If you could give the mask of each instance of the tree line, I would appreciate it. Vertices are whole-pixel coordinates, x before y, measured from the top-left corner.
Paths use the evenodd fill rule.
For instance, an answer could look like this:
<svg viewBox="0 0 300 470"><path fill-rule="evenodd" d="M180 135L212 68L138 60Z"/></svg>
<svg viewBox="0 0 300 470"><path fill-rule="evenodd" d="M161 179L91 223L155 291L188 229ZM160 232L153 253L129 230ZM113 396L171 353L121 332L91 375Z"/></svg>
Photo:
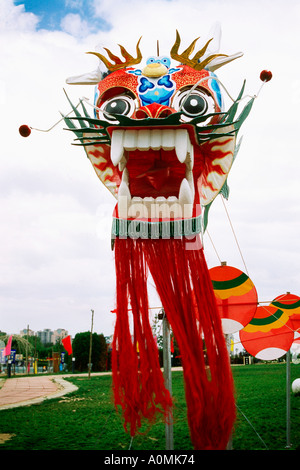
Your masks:
<svg viewBox="0 0 300 470"><path fill-rule="evenodd" d="M83 372L88 370L90 343L92 337L92 346L91 357L92 371L101 371L110 370L111 359L110 358L111 353L110 348L110 338L106 337L102 334L93 333L91 338L90 332L77 333L72 341L72 354L70 355L66 352L62 344L61 340L58 339L55 344L49 343L43 344L38 336L27 336L13 335L11 349L18 355L22 355L24 363L27 358L30 360L37 360L39 366L51 362L53 356L59 354L60 357L64 352L64 368L70 371L75 367L75 371ZM8 335L0 331L0 339L5 345L8 340ZM72 364L74 358L75 365Z"/></svg>

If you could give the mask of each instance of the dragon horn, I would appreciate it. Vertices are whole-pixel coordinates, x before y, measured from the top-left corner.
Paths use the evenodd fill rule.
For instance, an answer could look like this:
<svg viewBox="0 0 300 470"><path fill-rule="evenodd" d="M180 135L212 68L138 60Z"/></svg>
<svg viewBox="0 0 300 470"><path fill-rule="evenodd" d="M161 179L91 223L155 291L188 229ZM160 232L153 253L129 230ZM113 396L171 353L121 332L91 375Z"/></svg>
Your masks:
<svg viewBox="0 0 300 470"><path fill-rule="evenodd" d="M140 63L142 59L142 55L140 50L139 45L141 38L137 41L136 49L137 57L135 58L127 52L127 51L123 46L119 45L122 55L125 60L126 61L122 61L119 57L115 55L108 49L104 47L109 57L114 62L109 62L107 58L101 54L96 52L88 52L86 53L95 55L104 63L108 70L114 71L133 65Z"/></svg>

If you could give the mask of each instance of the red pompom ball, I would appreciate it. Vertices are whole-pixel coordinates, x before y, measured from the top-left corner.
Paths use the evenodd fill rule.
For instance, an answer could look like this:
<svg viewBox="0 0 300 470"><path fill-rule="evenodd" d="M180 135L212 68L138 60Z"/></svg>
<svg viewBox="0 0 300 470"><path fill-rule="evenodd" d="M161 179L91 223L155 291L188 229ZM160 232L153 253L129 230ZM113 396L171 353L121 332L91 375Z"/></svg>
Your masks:
<svg viewBox="0 0 300 470"><path fill-rule="evenodd" d="M26 125L21 125L19 128L19 132L22 137L28 137L31 133L31 129Z"/></svg>
<svg viewBox="0 0 300 470"><path fill-rule="evenodd" d="M272 72L271 71L263 70L260 74L260 78L263 82L267 82L271 80L272 76Z"/></svg>

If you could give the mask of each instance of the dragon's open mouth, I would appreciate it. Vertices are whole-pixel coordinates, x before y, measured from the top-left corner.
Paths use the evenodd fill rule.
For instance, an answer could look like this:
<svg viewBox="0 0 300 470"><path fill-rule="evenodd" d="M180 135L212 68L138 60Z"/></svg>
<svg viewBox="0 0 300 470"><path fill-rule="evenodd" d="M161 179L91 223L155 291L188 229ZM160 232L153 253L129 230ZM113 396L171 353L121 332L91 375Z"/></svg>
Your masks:
<svg viewBox="0 0 300 470"><path fill-rule="evenodd" d="M149 116L144 113L134 117L118 114L102 114L101 119L89 116L82 102L83 116L70 101L75 117L64 117L69 129L77 136L75 145L83 145L98 177L118 201L114 214L114 219L136 221L146 227L147 223L162 221L179 222L192 222L199 219L202 212L201 208L205 208L204 216L207 224L207 209L221 190L227 191L226 180L237 150L236 145L236 135L241 125L250 112L254 98L249 101L236 119L238 105L244 90L244 84L236 100L228 111L214 111L187 120L182 111L173 112L171 108L158 105L148 110ZM107 102L111 105L117 105L120 97ZM197 102L196 98L192 98L190 104ZM167 115L162 113L168 111Z"/></svg>
<svg viewBox="0 0 300 470"><path fill-rule="evenodd" d="M111 161L122 173L122 178L118 193L118 215L122 218L141 218L145 219L186 218L192 217L195 192L193 173L194 161L194 151L187 129L155 129L124 130L120 129L113 130L111 144Z"/></svg>

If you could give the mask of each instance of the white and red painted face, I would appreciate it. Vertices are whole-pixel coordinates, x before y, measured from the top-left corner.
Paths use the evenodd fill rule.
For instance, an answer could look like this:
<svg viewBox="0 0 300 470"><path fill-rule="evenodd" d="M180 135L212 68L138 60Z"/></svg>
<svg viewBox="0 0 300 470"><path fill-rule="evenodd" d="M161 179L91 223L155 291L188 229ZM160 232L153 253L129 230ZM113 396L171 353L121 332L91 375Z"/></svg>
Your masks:
<svg viewBox="0 0 300 470"><path fill-rule="evenodd" d="M119 199L118 214L120 218L142 218L151 219L172 217L177 218L190 218L199 214L200 205L210 202L220 190L225 181L232 162L235 143L235 136L222 137L211 140L206 140L207 127L217 124L222 119L220 91L213 74L206 70L198 72L187 66L178 66L172 74L168 73L159 78L151 78L136 74L134 69L124 69L111 73L98 84L96 97L97 119L108 122L106 129L110 139L109 143L87 147L87 153L99 177ZM131 119L122 121L120 115ZM199 82L199 86L193 87Z"/></svg>
<svg viewBox="0 0 300 470"><path fill-rule="evenodd" d="M99 81L96 87L95 100L95 119L90 119L90 128L81 127L79 135L89 158L99 178L118 200L114 215L116 219L129 221L134 220L150 222L177 220L196 220L200 218L201 207L209 204L221 190L226 180L233 161L236 139L236 128L223 109L221 92L216 75L209 69L199 67L198 60L194 67L182 64L171 67L171 59L167 57L151 57L142 69L123 66L119 59L114 70ZM98 55L103 61L103 56Z"/></svg>

